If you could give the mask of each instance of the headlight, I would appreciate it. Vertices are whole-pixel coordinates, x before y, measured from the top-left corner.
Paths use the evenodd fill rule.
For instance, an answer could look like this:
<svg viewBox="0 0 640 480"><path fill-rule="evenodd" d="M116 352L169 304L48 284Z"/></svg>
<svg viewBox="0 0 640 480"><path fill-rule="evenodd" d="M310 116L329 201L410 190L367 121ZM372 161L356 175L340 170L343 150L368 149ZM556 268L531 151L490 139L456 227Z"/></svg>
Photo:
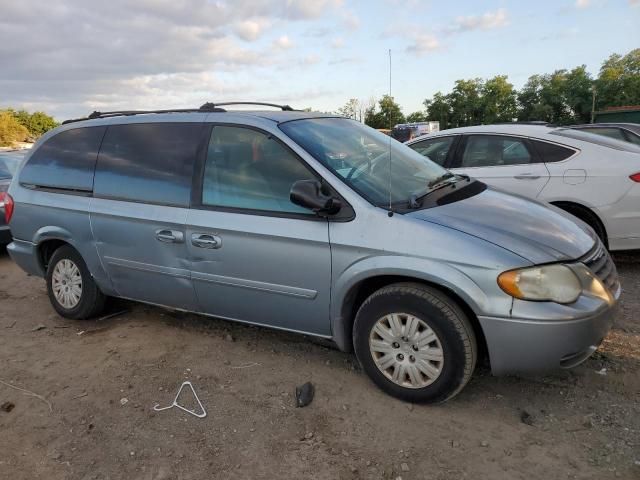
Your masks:
<svg viewBox="0 0 640 480"><path fill-rule="evenodd" d="M556 264L508 271L499 275L498 284L506 293L518 299L540 301L552 301L557 303L566 304L575 302L583 291L582 286L579 279L572 269L564 265Z"/></svg>

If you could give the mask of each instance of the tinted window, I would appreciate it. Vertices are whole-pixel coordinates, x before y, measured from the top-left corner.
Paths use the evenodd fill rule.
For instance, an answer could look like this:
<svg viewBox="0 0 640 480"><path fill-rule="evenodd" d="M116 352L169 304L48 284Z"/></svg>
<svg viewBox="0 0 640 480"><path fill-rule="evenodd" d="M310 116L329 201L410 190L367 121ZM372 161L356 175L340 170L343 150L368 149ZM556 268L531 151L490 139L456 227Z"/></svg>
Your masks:
<svg viewBox="0 0 640 480"><path fill-rule="evenodd" d="M289 193L295 181L317 178L293 154L280 143L271 137L251 129L237 127L215 126L212 132L205 165L202 200L203 205L281 212L310 214L308 210L291 203Z"/></svg>
<svg viewBox="0 0 640 480"><path fill-rule="evenodd" d="M427 140L409 145L413 149L417 152L438 164L444 166L449 151L453 142L454 138L452 135L447 137L443 137Z"/></svg>
<svg viewBox="0 0 640 480"><path fill-rule="evenodd" d="M148 123L109 126L104 138L97 163L94 192L96 196L160 204L180 206L188 206L190 202L190 189L194 162L203 126L199 123Z"/></svg>
<svg viewBox="0 0 640 480"><path fill-rule="evenodd" d="M620 128L600 128L583 128L582 130L599 135L623 141L627 141Z"/></svg>
<svg viewBox="0 0 640 480"><path fill-rule="evenodd" d="M574 139L606 147L614 148L615 149L640 153L640 148L630 143L621 141L600 135L597 135L586 131L575 129L565 128L561 128L548 132L551 134Z"/></svg>
<svg viewBox="0 0 640 480"><path fill-rule="evenodd" d="M63 131L50 138L36 150L20 173L20 182L45 187L62 188L86 191L91 191L93 187L96 158L106 127L87 127Z"/></svg>
<svg viewBox="0 0 640 480"><path fill-rule="evenodd" d="M532 141L539 156L544 163L558 162L566 159L572 156L575 152L574 150L564 147L546 142Z"/></svg>
<svg viewBox="0 0 640 480"><path fill-rule="evenodd" d="M628 141L636 145L640 145L640 136L634 133L627 130L627 131L624 132L626 136Z"/></svg>
<svg viewBox="0 0 640 480"><path fill-rule="evenodd" d="M461 167L468 167L505 166L511 165L526 164L531 162L531 156L523 140L514 137L479 135L469 135L467 139L466 145L463 153Z"/></svg>

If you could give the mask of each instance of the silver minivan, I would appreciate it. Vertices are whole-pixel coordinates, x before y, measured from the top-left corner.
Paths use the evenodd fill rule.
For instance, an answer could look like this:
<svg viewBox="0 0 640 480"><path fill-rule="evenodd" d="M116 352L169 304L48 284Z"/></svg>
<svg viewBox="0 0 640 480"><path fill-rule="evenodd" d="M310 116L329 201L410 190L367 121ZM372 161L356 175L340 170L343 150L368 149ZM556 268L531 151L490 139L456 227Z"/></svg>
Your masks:
<svg viewBox="0 0 640 480"><path fill-rule="evenodd" d="M411 402L442 402L458 393L472 376L479 354L487 355L494 374L574 367L591 356L609 330L621 291L613 261L592 230L556 209L490 188L478 180L451 173L406 146L355 121L335 116L293 111L285 105L280 111L226 111L223 105L206 104L198 110L93 113L89 118L69 121L41 138L24 160L5 197L13 240L8 253L26 272L45 278L51 303L60 316L75 319L93 318L103 309L107 297L118 297L221 318L292 331L332 340L342 351L354 351L365 372L385 392Z"/></svg>

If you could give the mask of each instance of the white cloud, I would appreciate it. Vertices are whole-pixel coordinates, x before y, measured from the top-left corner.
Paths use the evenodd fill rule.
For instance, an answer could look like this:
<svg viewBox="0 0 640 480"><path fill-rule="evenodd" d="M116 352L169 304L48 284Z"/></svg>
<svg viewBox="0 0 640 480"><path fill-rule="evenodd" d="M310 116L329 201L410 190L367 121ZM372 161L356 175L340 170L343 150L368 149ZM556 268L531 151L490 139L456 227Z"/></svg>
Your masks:
<svg viewBox="0 0 640 480"><path fill-rule="evenodd" d="M286 0L286 17L293 19L308 19L317 18L331 9L342 6L343 2L342 0Z"/></svg>
<svg viewBox="0 0 640 480"><path fill-rule="evenodd" d="M293 45L293 43L286 34L276 39L273 43L274 47L279 49L284 50L290 49Z"/></svg>
<svg viewBox="0 0 640 480"><path fill-rule="evenodd" d="M437 37L431 34L417 33L412 35L412 42L406 49L407 53L412 53L418 55L423 55L437 50L441 48L441 44Z"/></svg>
<svg viewBox="0 0 640 480"><path fill-rule="evenodd" d="M264 19L259 20L248 20L237 22L234 26L234 30L237 36L247 41L254 41L258 39L270 25L270 22Z"/></svg>
<svg viewBox="0 0 640 480"><path fill-rule="evenodd" d="M336 37L338 38L334 38L331 42L331 47L337 49L343 48L344 46L344 39L340 37Z"/></svg>
<svg viewBox="0 0 640 480"><path fill-rule="evenodd" d="M207 100L212 92L219 96L229 92L233 95L240 79L292 60L285 53L294 43L285 35L275 40L276 49L262 39L273 25L289 22L307 22L310 30L321 26L314 22L332 14L340 17L344 9L342 0L135 0L111 0L104 2L88 2L84 0L23 0L16 2L0 0L0 88L2 104L40 109L45 108L61 118L85 113L85 105L101 105L105 108L121 107L132 108L190 105L201 97ZM307 58L307 64L313 64L313 58ZM34 12L47 12L36 16Z"/></svg>
<svg viewBox="0 0 640 480"><path fill-rule="evenodd" d="M460 32L476 30L489 30L503 27L509 24L508 14L505 8L501 8L493 12L487 12L481 15L460 16L455 19L452 26L447 29L450 32Z"/></svg>
<svg viewBox="0 0 640 480"><path fill-rule="evenodd" d="M352 11L348 10L342 14L342 18L344 26L349 30L357 30L360 26L360 18Z"/></svg>
<svg viewBox="0 0 640 480"><path fill-rule="evenodd" d="M591 4L590 0L576 0L575 3L576 8L580 9L584 9L588 8Z"/></svg>

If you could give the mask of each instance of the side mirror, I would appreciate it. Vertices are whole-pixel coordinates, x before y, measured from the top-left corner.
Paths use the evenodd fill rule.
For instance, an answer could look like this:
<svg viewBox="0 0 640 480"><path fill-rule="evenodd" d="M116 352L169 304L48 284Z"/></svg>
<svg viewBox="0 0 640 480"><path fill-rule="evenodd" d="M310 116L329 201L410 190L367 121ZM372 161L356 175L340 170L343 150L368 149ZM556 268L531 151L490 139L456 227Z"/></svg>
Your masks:
<svg viewBox="0 0 640 480"><path fill-rule="evenodd" d="M342 205L339 200L331 196L330 192L317 180L301 180L294 183L290 191L290 198L291 202L297 205L310 210L319 215L332 215L337 213L340 209Z"/></svg>

